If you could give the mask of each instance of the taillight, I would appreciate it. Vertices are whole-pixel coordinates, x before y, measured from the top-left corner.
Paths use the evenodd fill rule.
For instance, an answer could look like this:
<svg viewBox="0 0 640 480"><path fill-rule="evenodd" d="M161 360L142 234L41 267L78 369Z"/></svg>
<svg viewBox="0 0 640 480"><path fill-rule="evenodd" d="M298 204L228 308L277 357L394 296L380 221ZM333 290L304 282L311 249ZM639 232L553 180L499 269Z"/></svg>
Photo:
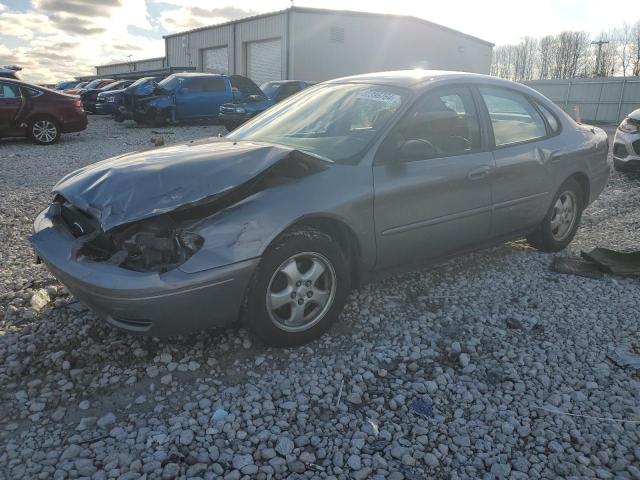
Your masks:
<svg viewBox="0 0 640 480"><path fill-rule="evenodd" d="M82 103L80 99L73 101L73 106L77 108L82 108Z"/></svg>

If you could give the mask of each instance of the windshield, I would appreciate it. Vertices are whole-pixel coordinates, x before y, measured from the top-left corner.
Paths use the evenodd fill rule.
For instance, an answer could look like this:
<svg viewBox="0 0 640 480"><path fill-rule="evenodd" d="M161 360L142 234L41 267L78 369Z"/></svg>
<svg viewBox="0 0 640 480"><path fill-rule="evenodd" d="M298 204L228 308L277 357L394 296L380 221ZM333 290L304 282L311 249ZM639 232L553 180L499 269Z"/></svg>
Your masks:
<svg viewBox="0 0 640 480"><path fill-rule="evenodd" d="M142 84L150 80L155 80L155 77L144 77L137 80L130 85L130 87L134 87Z"/></svg>
<svg viewBox="0 0 640 480"><path fill-rule="evenodd" d="M272 98L278 89L281 85L281 83L279 82L266 82L260 86L260 89L268 96L266 97Z"/></svg>
<svg viewBox="0 0 640 480"><path fill-rule="evenodd" d="M340 163L355 163L363 156L369 146L378 136L401 106L407 95L408 91L398 88L385 86L361 84L329 84L311 88L271 108L227 136L235 140L246 140L276 144L292 147L311 154Z"/></svg>
<svg viewBox="0 0 640 480"><path fill-rule="evenodd" d="M180 77L172 75L159 82L158 85L159 87L166 91L173 91L178 88L182 81Z"/></svg>
<svg viewBox="0 0 640 480"><path fill-rule="evenodd" d="M102 81L99 79L95 79L87 84L84 88L89 89L93 89Z"/></svg>
<svg viewBox="0 0 640 480"><path fill-rule="evenodd" d="M106 86L101 87L100 90L105 91L107 91L119 88L124 85L125 82L123 81L118 81L106 85Z"/></svg>

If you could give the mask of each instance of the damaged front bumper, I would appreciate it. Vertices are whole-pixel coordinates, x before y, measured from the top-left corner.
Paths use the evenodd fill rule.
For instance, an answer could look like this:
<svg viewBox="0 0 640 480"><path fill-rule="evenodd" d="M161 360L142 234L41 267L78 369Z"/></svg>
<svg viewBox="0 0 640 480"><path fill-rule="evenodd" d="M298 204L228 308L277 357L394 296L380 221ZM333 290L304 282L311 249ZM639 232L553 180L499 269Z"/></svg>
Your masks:
<svg viewBox="0 0 640 480"><path fill-rule="evenodd" d="M84 259L75 259L73 253L77 239L58 215L55 208L50 206L36 218L31 242L37 254L61 283L65 285L74 296L89 307L110 324L124 330L156 336L177 335L208 328L227 325L238 318L247 285L259 261L255 258L195 273L187 273L179 267L163 273L132 271L112 264Z"/></svg>

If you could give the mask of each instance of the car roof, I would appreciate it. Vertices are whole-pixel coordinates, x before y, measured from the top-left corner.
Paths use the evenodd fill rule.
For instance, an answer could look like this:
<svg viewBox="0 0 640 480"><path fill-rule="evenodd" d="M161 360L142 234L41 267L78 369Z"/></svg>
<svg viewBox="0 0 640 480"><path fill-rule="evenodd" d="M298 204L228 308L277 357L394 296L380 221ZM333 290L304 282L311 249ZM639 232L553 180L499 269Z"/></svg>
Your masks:
<svg viewBox="0 0 640 480"><path fill-rule="evenodd" d="M224 75L220 74L210 73L198 72L177 72L172 74L172 76L183 77L220 77Z"/></svg>
<svg viewBox="0 0 640 480"><path fill-rule="evenodd" d="M487 75L473 73L439 70L431 70L416 69L412 70L407 70L369 73L339 78L325 82L328 83L367 83L394 86L410 88L437 81L452 80L466 80L488 82L499 84L508 84L512 85L515 83Z"/></svg>

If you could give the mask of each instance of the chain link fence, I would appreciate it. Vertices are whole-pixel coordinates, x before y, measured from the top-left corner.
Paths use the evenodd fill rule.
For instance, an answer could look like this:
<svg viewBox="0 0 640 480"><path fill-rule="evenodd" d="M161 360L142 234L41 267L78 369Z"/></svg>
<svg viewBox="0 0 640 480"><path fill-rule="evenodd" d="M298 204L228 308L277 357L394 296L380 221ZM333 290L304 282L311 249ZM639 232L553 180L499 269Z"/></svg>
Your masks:
<svg viewBox="0 0 640 480"><path fill-rule="evenodd" d="M640 77L604 77L606 78L544 80L528 81L523 83L541 93L554 102L575 119L586 122L601 123L619 123L627 114L636 109L640 108Z"/></svg>

